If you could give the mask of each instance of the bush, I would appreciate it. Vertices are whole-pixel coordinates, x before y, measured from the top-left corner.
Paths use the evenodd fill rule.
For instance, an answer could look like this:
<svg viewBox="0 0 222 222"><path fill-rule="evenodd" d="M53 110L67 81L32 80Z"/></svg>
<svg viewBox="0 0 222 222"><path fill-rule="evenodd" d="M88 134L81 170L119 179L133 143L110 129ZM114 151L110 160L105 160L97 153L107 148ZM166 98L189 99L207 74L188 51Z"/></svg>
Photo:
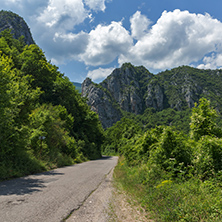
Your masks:
<svg viewBox="0 0 222 222"><path fill-rule="evenodd" d="M190 127L190 134L191 138L197 141L203 136L207 135L212 136L220 137L222 136L222 132L215 122L215 118L218 117L216 110L211 108L210 105L210 101L202 97L199 101L199 107L196 102L195 105L196 106L192 109L192 113Z"/></svg>
<svg viewBox="0 0 222 222"><path fill-rule="evenodd" d="M197 145L196 150L194 164L195 165L197 174L203 179L204 178L208 178L214 176L218 171L222 170L222 139L215 138L208 136L204 136L195 144Z"/></svg>
<svg viewBox="0 0 222 222"><path fill-rule="evenodd" d="M172 170L172 166L175 171L180 170L181 170L181 164L185 166L185 167L191 164L192 156L192 150L190 146L186 143L186 138L183 134L179 134L171 129L170 127L166 127L163 131L163 132L159 140L155 145L155 148L152 149L150 153L150 161L155 164L159 165L162 169Z"/></svg>

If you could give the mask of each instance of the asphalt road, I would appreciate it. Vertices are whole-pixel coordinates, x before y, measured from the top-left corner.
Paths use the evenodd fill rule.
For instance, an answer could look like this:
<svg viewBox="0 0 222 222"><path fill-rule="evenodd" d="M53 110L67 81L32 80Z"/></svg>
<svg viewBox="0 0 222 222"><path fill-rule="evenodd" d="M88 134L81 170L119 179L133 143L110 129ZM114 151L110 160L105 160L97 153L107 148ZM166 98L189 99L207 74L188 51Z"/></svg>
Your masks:
<svg viewBox="0 0 222 222"><path fill-rule="evenodd" d="M39 174L3 182L0 183L0 222L53 222L62 221L73 212L81 207L91 195L105 179L107 174L113 169L117 162L117 157L105 157L101 159L83 163L68 167L61 168L51 171Z"/></svg>

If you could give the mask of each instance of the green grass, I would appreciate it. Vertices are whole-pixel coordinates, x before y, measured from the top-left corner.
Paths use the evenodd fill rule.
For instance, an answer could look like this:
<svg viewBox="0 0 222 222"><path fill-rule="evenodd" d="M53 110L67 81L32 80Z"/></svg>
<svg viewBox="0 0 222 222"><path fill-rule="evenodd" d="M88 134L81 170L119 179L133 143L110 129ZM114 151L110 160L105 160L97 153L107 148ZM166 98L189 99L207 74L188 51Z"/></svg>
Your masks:
<svg viewBox="0 0 222 222"><path fill-rule="evenodd" d="M122 157L120 160L115 170L114 175L116 182L121 184L124 189L131 197L133 199L137 200L141 206L147 210L152 216L155 221L185 221L194 222L198 221L207 222L216 222L222 221L222 187L219 179L215 178L210 180L202 181L194 176L184 181L182 177L172 179L167 173L157 169L149 170L148 166L144 165L133 167L128 166Z"/></svg>

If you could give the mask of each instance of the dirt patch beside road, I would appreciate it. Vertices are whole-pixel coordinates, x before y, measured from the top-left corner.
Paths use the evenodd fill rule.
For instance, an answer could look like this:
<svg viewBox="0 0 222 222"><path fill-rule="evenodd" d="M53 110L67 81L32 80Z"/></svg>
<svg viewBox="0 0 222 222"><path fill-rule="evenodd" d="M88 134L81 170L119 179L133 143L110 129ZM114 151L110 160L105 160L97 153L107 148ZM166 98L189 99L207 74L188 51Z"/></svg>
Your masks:
<svg viewBox="0 0 222 222"><path fill-rule="evenodd" d="M104 179L97 189L92 193L78 210L74 211L66 221L69 222L104 222L109 221L110 215L108 212L109 210L109 204L112 198L112 194L113 188L112 184L113 168L110 172Z"/></svg>
<svg viewBox="0 0 222 222"><path fill-rule="evenodd" d="M113 168L108 175L104 179L97 189L92 193L78 210L74 211L71 215L66 221L69 222L137 222L135 221L142 222L152 222L154 221L149 219L149 215L140 207L138 207L138 204L133 203L122 190L117 188L113 183Z"/></svg>
<svg viewBox="0 0 222 222"><path fill-rule="evenodd" d="M154 220L149 219L149 214L136 202L128 197L124 191L115 187L113 190L112 198L110 202L109 215L110 215L109 222L154 222Z"/></svg>

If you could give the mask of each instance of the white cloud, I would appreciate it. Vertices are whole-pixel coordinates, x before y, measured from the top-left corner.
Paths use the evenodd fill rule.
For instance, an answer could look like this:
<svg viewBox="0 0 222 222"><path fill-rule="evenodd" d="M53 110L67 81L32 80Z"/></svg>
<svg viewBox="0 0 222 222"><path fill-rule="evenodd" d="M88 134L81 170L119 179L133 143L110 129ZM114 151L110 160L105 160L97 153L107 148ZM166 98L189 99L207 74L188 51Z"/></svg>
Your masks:
<svg viewBox="0 0 222 222"><path fill-rule="evenodd" d="M208 56L204 57L203 62L203 64L201 64L196 68L205 69L222 69L222 54L216 54L214 53L210 56Z"/></svg>
<svg viewBox="0 0 222 222"><path fill-rule="evenodd" d="M126 53L134 43L128 31L123 27L121 22L113 22L109 25L99 25L93 30L88 33L82 32L76 34L70 33L64 34L64 32L56 32L54 38L54 43L50 43L51 45L51 52L54 52L49 56L54 60L52 61L57 61L57 65L60 62L64 62L65 59L78 59L83 62L87 65L97 66L107 64L111 62L122 53ZM44 37L45 40L48 37Z"/></svg>
<svg viewBox="0 0 222 222"><path fill-rule="evenodd" d="M80 59L86 63L84 64L96 66L104 64L107 64L111 62L118 56L122 53L126 53L129 49L130 47L133 43L131 36L130 36L128 31L123 27L121 22L112 22L110 25L106 26L99 25L93 30L89 33L89 43L87 47L85 52L81 56L80 54Z"/></svg>
<svg viewBox="0 0 222 222"><path fill-rule="evenodd" d="M95 11L105 11L106 7L105 4L105 0L84 0L84 3L91 9Z"/></svg>
<svg viewBox="0 0 222 222"><path fill-rule="evenodd" d="M187 11L174 10L173 12L168 12L164 11L156 24L152 26L148 33L141 38L126 54L120 56L119 61L120 65L124 62L131 62L136 65L140 65L142 64L151 69L162 69L171 68L176 66L190 64L193 62L197 62L203 58L207 54L214 51L216 54L218 44L221 44L222 23L218 20L214 19L208 14L203 15L199 14L192 14Z"/></svg>
<svg viewBox="0 0 222 222"><path fill-rule="evenodd" d="M130 30L126 30L121 22L114 21L107 25L98 24L95 28L87 33L82 31L78 32L75 27L84 22L84 27L90 27L90 23L98 14L94 12L103 11L106 9L105 3L109 0L40 0L36 1L28 0L0 0L1 9L9 9L23 17L30 27L36 42L45 52L47 57L58 64L63 63L66 59L71 60L79 60L83 62L87 65L98 66L108 64L118 58L119 64L126 62L130 62L136 65L143 65L152 71L165 69L175 67L181 65L188 65L197 64L198 68L218 68L222 67L222 23L208 15L196 14L185 11L175 10L171 12L164 11L156 23L151 26L151 21L138 10L130 19ZM92 71L87 74L96 76L95 72ZM102 69L98 69L96 73L102 73ZM138 41L134 44L133 39Z"/></svg>
<svg viewBox="0 0 222 222"><path fill-rule="evenodd" d="M111 74L114 69L115 68L109 68L105 69L100 67L101 68L96 69L92 71L89 71L87 75L87 77L91 78L94 82L96 80L99 79L103 79L107 77L107 76Z"/></svg>
<svg viewBox="0 0 222 222"><path fill-rule="evenodd" d="M88 16L87 12L84 7L82 0L49 0L49 3L47 7L40 15L37 19L40 22L44 24L49 27L53 27L53 26L60 29L65 30L73 29L75 25L82 23Z"/></svg>
<svg viewBox="0 0 222 222"><path fill-rule="evenodd" d="M81 32L77 34L70 33L66 34L60 33L55 33L54 40L53 49L53 54L51 55L53 59L53 60L56 64L63 63L65 59L66 61L68 58L68 60L72 59L76 60L78 59L78 55L84 52L88 43L88 41L89 37L87 33L83 32Z"/></svg>
<svg viewBox="0 0 222 222"><path fill-rule="evenodd" d="M94 19L94 18L91 10L98 11L105 11L105 2L108 0L47 0L49 1L41 0L36 1L24 0L12 0L6 1L0 0L0 3L7 8L9 4L12 9L20 15L23 16L30 26L34 38L36 42L45 52L47 57L58 65L64 63L66 59L79 60L79 55L83 55L89 42L90 33L81 32L73 33L76 25L79 25L84 22L87 17L91 23Z"/></svg>
<svg viewBox="0 0 222 222"><path fill-rule="evenodd" d="M140 11L137 11L130 19L131 25L131 29L132 37L136 39L141 39L141 37L142 37L147 33L148 29L148 27L151 23L151 21L145 16L143 14L142 16Z"/></svg>

